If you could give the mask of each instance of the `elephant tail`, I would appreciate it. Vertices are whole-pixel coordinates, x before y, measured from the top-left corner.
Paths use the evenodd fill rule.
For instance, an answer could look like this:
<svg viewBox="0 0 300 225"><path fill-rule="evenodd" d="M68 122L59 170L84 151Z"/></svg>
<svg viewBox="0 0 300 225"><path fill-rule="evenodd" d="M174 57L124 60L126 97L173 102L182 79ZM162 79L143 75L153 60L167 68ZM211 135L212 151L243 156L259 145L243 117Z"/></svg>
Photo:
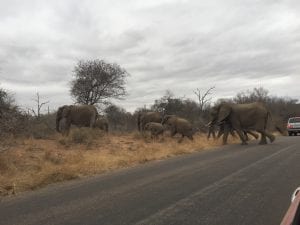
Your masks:
<svg viewBox="0 0 300 225"><path fill-rule="evenodd" d="M270 120L271 122L274 126L277 131L283 135L284 133L283 129L280 128L274 121L270 112L271 111L268 111L267 116L267 121ZM267 124L267 123L266 121L266 126ZM266 127L265 128L266 130Z"/></svg>
<svg viewBox="0 0 300 225"><path fill-rule="evenodd" d="M276 130L282 134L284 134L284 132L279 126L275 125Z"/></svg>
<svg viewBox="0 0 300 225"><path fill-rule="evenodd" d="M94 120L94 124L93 127L95 127L96 122L99 118L100 120L100 114L99 114L97 109L94 105L95 116Z"/></svg>

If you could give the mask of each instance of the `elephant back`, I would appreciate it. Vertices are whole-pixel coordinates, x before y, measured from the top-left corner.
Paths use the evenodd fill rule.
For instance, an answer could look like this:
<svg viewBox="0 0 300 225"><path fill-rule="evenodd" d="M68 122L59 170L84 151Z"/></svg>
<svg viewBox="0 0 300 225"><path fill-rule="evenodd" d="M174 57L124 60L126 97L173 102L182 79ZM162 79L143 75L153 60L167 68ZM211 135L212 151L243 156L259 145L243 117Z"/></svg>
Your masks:
<svg viewBox="0 0 300 225"><path fill-rule="evenodd" d="M177 118L176 123L177 129L180 130L192 130L192 124L187 120L183 118Z"/></svg>
<svg viewBox="0 0 300 225"><path fill-rule="evenodd" d="M142 117L142 120L145 122L159 122L160 124L161 120L162 117L159 112L149 112L145 113Z"/></svg>
<svg viewBox="0 0 300 225"><path fill-rule="evenodd" d="M78 126L90 126L91 120L94 124L95 123L98 116L97 109L96 110L95 106L89 105L74 105L69 107L69 111L67 112L66 113L68 118L70 118L71 123Z"/></svg>

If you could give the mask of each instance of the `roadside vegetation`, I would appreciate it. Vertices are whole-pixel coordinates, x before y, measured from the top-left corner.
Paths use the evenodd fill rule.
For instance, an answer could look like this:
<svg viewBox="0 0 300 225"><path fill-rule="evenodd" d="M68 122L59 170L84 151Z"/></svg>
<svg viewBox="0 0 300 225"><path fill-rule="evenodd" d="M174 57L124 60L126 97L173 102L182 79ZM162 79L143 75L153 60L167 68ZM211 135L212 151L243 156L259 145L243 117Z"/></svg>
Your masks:
<svg viewBox="0 0 300 225"><path fill-rule="evenodd" d="M91 130L87 128L73 129L68 137L63 137L59 135L55 135L51 136L47 139L21 138L11 140L10 147L5 151L0 152L0 196L15 194L23 191L36 189L47 185L47 184L94 175L121 168L129 167L155 160L163 159L174 156L213 148L221 145L221 141L212 139L208 141L205 134L201 134L195 135L193 142L186 140L179 144L177 141L179 137L171 138L167 135L162 139L156 141L152 140L148 134L144 136L138 132L106 134L99 131ZM231 139L231 143L238 140Z"/></svg>
<svg viewBox="0 0 300 225"><path fill-rule="evenodd" d="M133 166L151 161L188 153L214 148L221 145L221 140L207 139L208 128L206 124L210 121L210 110L213 105L222 102L242 103L261 102L268 108L272 115L272 119L284 129L287 119L292 116L300 115L300 105L297 100L286 97L271 96L266 89L260 87L238 93L232 99L218 99L214 104L210 101L215 87L211 87L204 91L197 89L190 92L195 94L194 99L176 96L170 91L166 91L165 95L155 100L153 104L147 107L138 108L133 112L128 112L123 108L112 103L111 99L121 99L126 96L125 79L129 74L117 64L110 64L101 60L81 61L75 66L74 78L71 83L70 93L76 103L96 105L99 112L109 121L109 133L97 129L72 127L69 136L63 136L56 131L56 114L57 108L51 111L49 105L52 101L42 101L42 97L37 92L35 100L37 107L29 109L22 108L15 103L14 96L8 91L0 88L0 196L15 194L23 191L37 189L51 183L74 179L85 176L90 176L112 170ZM137 118L140 112L153 111L166 115L176 115L185 119L190 122L197 132L193 141L186 139L178 143L180 136L170 137L169 131L165 132L163 138L151 139L149 133L137 132ZM231 136L228 143L240 142Z"/></svg>

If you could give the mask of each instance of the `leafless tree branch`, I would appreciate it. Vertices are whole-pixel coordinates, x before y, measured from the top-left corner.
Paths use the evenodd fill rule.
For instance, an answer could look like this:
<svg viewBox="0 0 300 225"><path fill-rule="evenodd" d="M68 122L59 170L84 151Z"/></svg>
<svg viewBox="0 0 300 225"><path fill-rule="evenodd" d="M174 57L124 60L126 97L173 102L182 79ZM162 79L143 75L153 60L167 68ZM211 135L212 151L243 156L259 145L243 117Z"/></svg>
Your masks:
<svg viewBox="0 0 300 225"><path fill-rule="evenodd" d="M197 97L198 102L199 106L199 110L201 114L205 108L206 105L210 102L212 98L210 97L211 98L207 97L212 94L212 90L216 87L210 87L209 89L204 92L204 94L202 94L200 89L198 88L192 92L194 92L194 93Z"/></svg>

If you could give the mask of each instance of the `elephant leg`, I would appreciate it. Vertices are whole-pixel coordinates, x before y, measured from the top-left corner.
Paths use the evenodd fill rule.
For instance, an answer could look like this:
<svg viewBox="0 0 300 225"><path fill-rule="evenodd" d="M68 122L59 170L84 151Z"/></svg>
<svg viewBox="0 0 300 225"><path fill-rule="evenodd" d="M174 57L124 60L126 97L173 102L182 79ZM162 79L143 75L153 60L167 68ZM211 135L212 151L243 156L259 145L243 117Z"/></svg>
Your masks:
<svg viewBox="0 0 300 225"><path fill-rule="evenodd" d="M247 145L248 144L245 139L243 132L239 129L236 130L236 131L238 134L242 142L241 144L243 145Z"/></svg>
<svg viewBox="0 0 300 225"><path fill-rule="evenodd" d="M140 124L140 132L144 133L145 129L144 128L145 125L142 121Z"/></svg>
<svg viewBox="0 0 300 225"><path fill-rule="evenodd" d="M209 140L211 135L210 131L208 131L207 139Z"/></svg>
<svg viewBox="0 0 300 225"><path fill-rule="evenodd" d="M261 142L260 140L259 144L267 144L266 136L267 137L268 137L271 143L275 140L275 136L272 134L264 130L258 130L259 133L261 133Z"/></svg>
<svg viewBox="0 0 300 225"><path fill-rule="evenodd" d="M224 145L228 144L227 143L229 132L231 133L232 129L228 126L224 126L223 130L222 128L223 133L223 137L222 144Z"/></svg>
<svg viewBox="0 0 300 225"><path fill-rule="evenodd" d="M247 131L247 133L254 137L256 139L260 138L259 137L259 135L251 131Z"/></svg>
<svg viewBox="0 0 300 225"><path fill-rule="evenodd" d="M172 128L171 131L171 137L172 137L177 133L176 129Z"/></svg>
<svg viewBox="0 0 300 225"><path fill-rule="evenodd" d="M217 135L217 139L219 139L223 134L224 136L224 130L219 130Z"/></svg>
<svg viewBox="0 0 300 225"><path fill-rule="evenodd" d="M225 145L227 144L227 141L229 133L228 132L224 132L223 137L222 144Z"/></svg>
<svg viewBox="0 0 300 225"><path fill-rule="evenodd" d="M164 139L164 137L165 135L163 131L160 135L161 138L160 138L162 142Z"/></svg>
<svg viewBox="0 0 300 225"><path fill-rule="evenodd" d="M266 135L263 133L261 133L261 139L259 143L260 145L264 145L267 144Z"/></svg>
<svg viewBox="0 0 300 225"><path fill-rule="evenodd" d="M276 137L272 134L266 131L264 131L266 136L268 137L271 143L274 142L275 138ZM297 134L296 133L296 135L297 135Z"/></svg>
<svg viewBox="0 0 300 225"><path fill-rule="evenodd" d="M95 126L96 118L96 116L93 116L90 121L89 127L92 128Z"/></svg>
<svg viewBox="0 0 300 225"><path fill-rule="evenodd" d="M68 136L70 131L71 124L71 120L67 118L66 118L64 122L63 136Z"/></svg>
<svg viewBox="0 0 300 225"><path fill-rule="evenodd" d="M215 138L216 140L216 135L214 130L209 130L208 136L207 139L210 139L211 134L214 140Z"/></svg>
<svg viewBox="0 0 300 225"><path fill-rule="evenodd" d="M233 129L230 129L230 134L234 137L236 137L236 135Z"/></svg>
<svg viewBox="0 0 300 225"><path fill-rule="evenodd" d="M224 136L225 131L226 133L225 125L223 124L221 124L219 128L218 134L217 135L217 139L219 139L223 134Z"/></svg>
<svg viewBox="0 0 300 225"><path fill-rule="evenodd" d="M145 124L143 122L141 125L141 132L143 136L146 136Z"/></svg>
<svg viewBox="0 0 300 225"><path fill-rule="evenodd" d="M64 128L61 133L62 133L63 136L68 136L66 128Z"/></svg>
<svg viewBox="0 0 300 225"><path fill-rule="evenodd" d="M63 132L63 136L68 136L70 131L70 125L66 125L66 126Z"/></svg>
<svg viewBox="0 0 300 225"><path fill-rule="evenodd" d="M178 143L181 143L183 140L184 136L183 133L181 137L178 141Z"/></svg>
<svg viewBox="0 0 300 225"><path fill-rule="evenodd" d="M151 135L150 136L152 140L153 138L153 133L151 131Z"/></svg>
<svg viewBox="0 0 300 225"><path fill-rule="evenodd" d="M243 131L244 137L245 135L245 140L248 141L249 141L249 138L246 131Z"/></svg>
<svg viewBox="0 0 300 225"><path fill-rule="evenodd" d="M215 130L212 130L212 133L213 139L216 139L216 135Z"/></svg>
<svg viewBox="0 0 300 225"><path fill-rule="evenodd" d="M212 133L212 131L209 127L207 138L209 140Z"/></svg>

